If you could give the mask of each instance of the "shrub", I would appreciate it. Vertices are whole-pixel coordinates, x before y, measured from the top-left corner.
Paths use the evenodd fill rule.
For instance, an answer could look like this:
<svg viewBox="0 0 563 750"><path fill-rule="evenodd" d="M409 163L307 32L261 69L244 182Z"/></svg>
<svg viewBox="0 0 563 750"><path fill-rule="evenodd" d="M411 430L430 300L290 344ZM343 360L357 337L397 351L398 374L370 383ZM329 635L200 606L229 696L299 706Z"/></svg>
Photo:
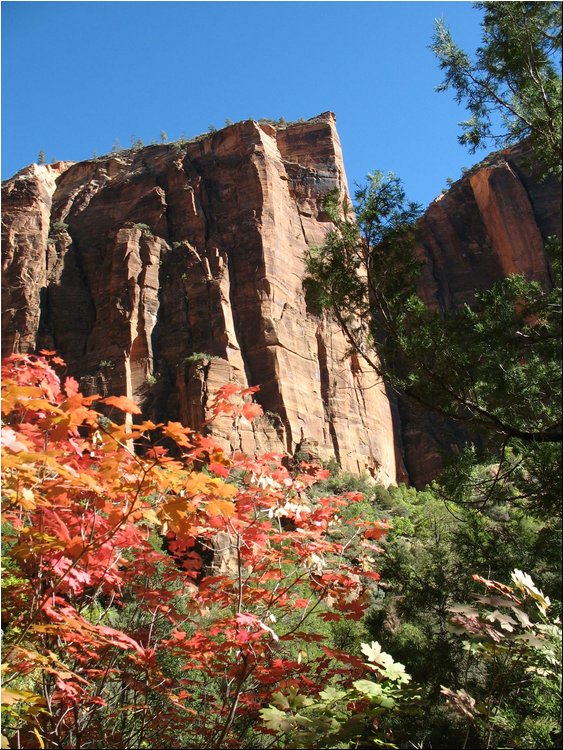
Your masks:
<svg viewBox="0 0 563 750"><path fill-rule="evenodd" d="M59 221L53 222L50 226L51 230L55 232L55 233L59 233L68 230L69 226L68 224L61 220Z"/></svg>
<svg viewBox="0 0 563 750"><path fill-rule="evenodd" d="M147 224L143 223L135 223L135 227L141 231L143 237L146 237L151 238L154 236L150 228Z"/></svg>
<svg viewBox="0 0 563 750"><path fill-rule="evenodd" d="M61 382L53 367L64 366L62 359L13 354L4 365L2 447L5 575L3 582L4 732L11 742L19 732L44 747L234 747L271 745L271 722L259 724L260 709L277 700L275 692L297 696L296 684L303 693L292 704L322 714L327 690L335 690L342 711L348 711L346 698L368 701L376 714L394 700L405 673L370 650L367 661L329 648L319 633L327 623L360 619L367 602L366 582L379 578L359 559L355 565L343 560L341 547L328 535L346 501L342 498L321 498L313 504L304 498L305 490L326 474L310 467L293 476L275 456L226 455L219 444L174 422L158 426L142 420L138 406L126 397L84 397L72 376ZM241 419L252 420L262 409L249 400L257 389L228 383L208 403L211 414L230 418L235 432ZM359 536L374 540L386 532L386 526L364 523ZM94 408L97 401L114 417L102 417ZM296 531L282 531L281 520L289 520ZM163 442L175 444L174 458L165 450ZM132 452L131 444L144 445L142 456Z"/></svg>

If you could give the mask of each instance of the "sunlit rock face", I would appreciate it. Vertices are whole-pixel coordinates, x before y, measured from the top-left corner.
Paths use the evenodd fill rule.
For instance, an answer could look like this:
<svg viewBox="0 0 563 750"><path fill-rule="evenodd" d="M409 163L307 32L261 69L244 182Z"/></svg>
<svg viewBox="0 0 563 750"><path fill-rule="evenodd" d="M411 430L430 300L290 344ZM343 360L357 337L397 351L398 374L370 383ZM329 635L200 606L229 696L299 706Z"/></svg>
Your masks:
<svg viewBox="0 0 563 750"><path fill-rule="evenodd" d="M257 397L266 415L234 434L226 418L213 426L214 433L230 448L282 451L338 460L345 470L368 473L384 485L406 478L395 442L396 430L384 385L356 358L351 355L336 323L308 308L303 288L305 249L322 242L330 225L321 207L326 193L334 188L348 192L334 116L327 113L309 121L280 128L247 120L188 143L152 146L79 163L29 167L4 184L3 354L47 348L57 350L88 392L124 394L137 400L148 417L178 420L199 430L204 425L214 393L225 381L261 386Z"/></svg>
<svg viewBox="0 0 563 750"><path fill-rule="evenodd" d="M475 290L489 288L498 280L510 274L523 274L527 279L540 281L547 289L552 285L549 265L544 250L544 243L548 236L561 236L561 186L556 179L534 180L530 154L524 144L493 154L469 172L429 206L419 223L419 244L417 250L424 263L420 294L428 303L445 313L473 300ZM443 463L443 456L458 451L467 438L453 423L439 421L402 400L399 404L405 461L411 482L420 487L435 478Z"/></svg>
<svg viewBox="0 0 563 750"><path fill-rule="evenodd" d="M227 382L261 386L257 397L266 415L234 432L227 418L210 427L229 450L274 451L337 460L345 470L366 472L383 485L407 479L420 488L438 474L445 453L457 451L466 439L453 425L437 422L402 400L395 404L369 367L350 353L337 324L308 307L303 288L305 249L322 242L330 226L322 200L331 189L348 192L334 115L326 113L309 121L282 127L247 120L183 144L150 146L75 164L31 165L3 184L2 355L45 348L57 350L88 393L124 394L137 400L147 417L177 420L196 429L208 429L209 406L218 388ZM551 274L542 248L546 236L561 234L561 190L558 182L534 180L524 145L491 156L430 205L420 222L419 254L425 261L420 291L425 300L445 313L471 299L476 288L486 288L509 273L522 273L549 286Z"/></svg>

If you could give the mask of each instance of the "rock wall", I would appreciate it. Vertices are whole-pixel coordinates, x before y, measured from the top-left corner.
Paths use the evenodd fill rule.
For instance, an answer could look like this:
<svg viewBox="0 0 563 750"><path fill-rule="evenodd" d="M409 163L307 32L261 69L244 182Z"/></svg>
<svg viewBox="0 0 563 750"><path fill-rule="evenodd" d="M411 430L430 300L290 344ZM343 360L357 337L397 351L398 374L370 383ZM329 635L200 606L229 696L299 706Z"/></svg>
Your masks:
<svg viewBox="0 0 563 750"><path fill-rule="evenodd" d="M464 438L453 426L430 418L403 401L390 402L384 385L355 356L349 356L343 335L331 320L307 308L303 285L305 248L322 242L330 225L322 207L325 194L334 188L347 193L341 150L332 112L282 129L249 120L182 144L159 145L118 153L90 161L27 167L3 185L2 353L56 348L87 392L129 395L155 420L174 419L200 430L208 415L208 404L219 386L229 381L262 386L258 396L266 415L234 436L225 420L213 428L225 446L316 455L322 459L336 458L345 470L366 471L383 484L408 479L420 488L438 473L444 452L456 451ZM420 294L446 313L507 274L517 272L550 285L550 273L542 247L547 235L561 235L561 184L533 179L525 144L490 156L430 205L420 222L419 254L425 261Z"/></svg>
<svg viewBox="0 0 563 750"><path fill-rule="evenodd" d="M226 444L249 451L265 449L309 453L323 459L336 458L347 471L367 471L384 485L405 478L395 443L396 429L384 385L354 357L347 356L345 339L332 321L307 309L302 283L304 275L303 255L307 247L322 242L329 225L321 207L325 193L334 188L348 192L334 116L330 113L281 129L247 120L185 144L151 146L79 163L28 167L4 185L3 354L46 348L57 350L88 392L124 394L137 400L152 418L178 420L197 428L202 426L210 399L221 384L229 381L262 386L258 396L266 415L236 437L220 422L214 431Z"/></svg>
<svg viewBox="0 0 563 750"><path fill-rule="evenodd" d="M540 282L548 289L552 283L550 270L544 250L544 241L549 236L561 236L561 185L556 179L534 180L530 153L526 144L522 144L493 154L470 171L430 205L419 222L418 254L424 261L422 281L419 292L425 301L441 310L445 314L466 302L472 302L475 289L486 289L503 277L515 273ZM445 455L457 451L468 436L453 424L423 413L402 399L399 407L405 463L411 481L419 488L437 476Z"/></svg>

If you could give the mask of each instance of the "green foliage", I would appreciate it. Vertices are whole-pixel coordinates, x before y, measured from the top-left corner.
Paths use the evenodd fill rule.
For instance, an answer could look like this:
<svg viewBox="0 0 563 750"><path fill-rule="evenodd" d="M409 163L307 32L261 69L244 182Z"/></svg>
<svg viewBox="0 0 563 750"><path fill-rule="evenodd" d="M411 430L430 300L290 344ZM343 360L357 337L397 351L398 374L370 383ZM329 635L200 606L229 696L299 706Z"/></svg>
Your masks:
<svg viewBox="0 0 563 750"><path fill-rule="evenodd" d="M334 192L327 197L326 210L334 224L323 246L311 249L306 257L308 302L333 312L353 350L396 390L424 408L483 433L483 452L477 462L503 465L495 481L496 492L506 483L505 492L543 513L550 513L560 505L560 463L557 447L561 440L561 292L559 244L552 238L545 245L551 261L554 285L551 290L515 274L499 281L489 290L476 291L472 302L444 313L424 303L415 291L421 265L414 252L418 207L407 202L399 181L394 176L375 173L366 187L356 192L356 222Z"/></svg>
<svg viewBox="0 0 563 750"><path fill-rule="evenodd" d="M386 725L387 715L403 710L407 705L415 703L418 698L416 691L405 689L411 678L405 671L405 667L383 651L377 642L362 644L361 651L368 659L364 664L368 679L356 679L349 690L327 687L319 692L317 697L304 696L293 686L282 692L273 692L270 707L261 710L261 716L267 728L276 733L276 746L286 748L337 748L356 747L361 743L369 742L381 747L396 748L392 742L380 739L381 733L387 739L390 735Z"/></svg>
<svg viewBox="0 0 563 750"><path fill-rule="evenodd" d="M469 724L469 731L474 735L479 747L556 747L558 732L560 736L561 696L561 622L548 617L550 601L536 586L529 575L516 568L511 575L514 588L476 575L472 577L486 587L485 593L473 594L475 604L452 607L450 630L465 637L463 685L455 691L443 686L441 690L451 709Z"/></svg>
<svg viewBox="0 0 563 750"><path fill-rule="evenodd" d="M559 352L561 330L559 286L550 291L520 276L511 276L498 282L489 290L475 292L475 301L445 315L425 304L414 292L421 266L414 254L414 221L419 212L415 204L407 204L400 183L395 177L374 174L366 187L356 192L356 222L348 217L348 206L339 207L336 195L330 195L325 206L335 225L322 247L312 248L306 259L310 292L321 307L333 311L351 346L396 389L420 404L453 419L505 436L531 441L560 441L561 370Z"/></svg>
<svg viewBox="0 0 563 750"><path fill-rule="evenodd" d="M151 238L154 236L151 229L148 224L142 223L135 223L135 227L141 231L143 237Z"/></svg>
<svg viewBox="0 0 563 750"><path fill-rule="evenodd" d="M184 358L183 362L184 364L200 366L203 365L208 364L212 361L216 361L221 360L221 357L202 352L195 352L190 355Z"/></svg>
<svg viewBox="0 0 563 750"><path fill-rule="evenodd" d="M349 492L362 493L368 498L376 492L376 487L371 480L366 477L344 471L340 471L330 475L327 479L320 481L309 490L312 497L320 497L328 495L333 495L337 496L344 495ZM350 507L353 509L357 507L357 503Z"/></svg>
<svg viewBox="0 0 563 750"><path fill-rule="evenodd" d="M168 142L168 136L166 132L167 131L161 130L160 133L160 142L164 144Z"/></svg>
<svg viewBox="0 0 563 750"><path fill-rule="evenodd" d="M407 202L400 181L392 174L377 172L368 176L368 184L355 192L355 221L350 206L345 202L341 202L336 191L330 193L325 200L325 209L335 228L328 233L323 246L311 248L306 255L308 278L307 290L309 299L313 299L321 308L330 309L337 318L352 348L356 349L376 368L374 357L369 356L370 350L380 337L376 334L389 317L391 308L413 291L419 268L412 255L413 226L420 213L420 206Z"/></svg>
<svg viewBox="0 0 563 750"><path fill-rule="evenodd" d="M287 121L282 117L277 119L273 118L259 118L258 122L261 124L269 124L274 127L283 128L288 125ZM303 122L305 120L300 120Z"/></svg>
<svg viewBox="0 0 563 750"><path fill-rule="evenodd" d="M410 742L422 743L424 747L462 747L467 730L460 716L438 701L441 685L452 685L470 692L483 691L495 681L512 679L510 669L503 674L498 663L493 666L481 655L473 655L470 667L471 681L464 683L468 673L468 652L450 625L452 610L472 596L473 584L467 573L471 571L484 578L508 581L514 568L529 570L534 578L541 579L547 594L551 597L554 614L560 613L561 535L560 524L552 519L541 521L502 499L502 492L484 504L468 493L463 505L452 502L451 483L435 484L434 489L418 492L411 488L376 488L376 512L384 512L393 528L380 543L383 549L377 567L382 582L377 589L365 622L371 637L378 639L384 649L406 665L413 678L421 687L423 714L401 716L393 726L397 742L404 748ZM552 688L536 684L537 726L551 726L553 709ZM518 696L518 686L515 682L512 693L506 697L503 710L512 710L515 727L523 726L530 713ZM519 741L514 728L513 740L521 742L516 747L553 747L549 744L529 745L523 728ZM476 468L474 455L468 463L477 477L489 478L490 468ZM471 747L488 747L474 733Z"/></svg>
<svg viewBox="0 0 563 750"><path fill-rule="evenodd" d="M58 233L68 230L69 226L68 224L61 220L54 222L50 225L50 228L53 232Z"/></svg>
<svg viewBox="0 0 563 750"><path fill-rule="evenodd" d="M174 151L175 154L178 155L182 152L183 146L185 145L186 141L182 140L178 140L172 144Z"/></svg>
<svg viewBox="0 0 563 750"><path fill-rule="evenodd" d="M484 12L482 45L477 49L474 60L456 44L442 20L437 21L432 47L446 76L437 91L453 89L457 103L464 103L471 117L462 124L463 132L459 139L460 143L469 146L472 152L492 141L496 146L514 143L526 136L530 137L542 174L553 172L561 176L561 137L562 119L561 80L561 4L557 2L482 2L475 5ZM503 124L500 134L495 119L500 116Z"/></svg>

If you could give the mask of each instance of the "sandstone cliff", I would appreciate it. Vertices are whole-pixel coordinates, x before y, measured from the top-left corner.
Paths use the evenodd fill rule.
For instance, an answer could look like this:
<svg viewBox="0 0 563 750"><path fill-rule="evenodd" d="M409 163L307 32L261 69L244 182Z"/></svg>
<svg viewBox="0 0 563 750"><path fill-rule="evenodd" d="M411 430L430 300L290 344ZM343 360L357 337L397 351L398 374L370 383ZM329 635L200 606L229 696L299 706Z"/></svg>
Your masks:
<svg viewBox="0 0 563 750"><path fill-rule="evenodd" d="M390 404L383 384L357 358L347 356L345 341L334 322L307 309L303 288L305 248L322 241L330 224L322 209L324 195L333 188L348 192L334 116L327 113L304 123L278 128L248 120L184 144L151 146L83 162L27 167L3 185L2 352L57 349L88 392L124 394L136 399L151 418L179 420L197 429L202 426L212 394L225 381L262 386L258 398L267 414L237 438L242 449L313 453L324 459L335 457L346 470L367 471L383 484L406 479L403 457L412 483L421 487L437 474L444 453L456 449L461 437L452 426L430 419L403 402ZM419 253L425 262L421 295L446 313L509 272L551 283L542 244L546 236L561 233L561 190L558 182L536 182L530 175L525 146L493 154L430 205L420 223ZM237 442L225 423L214 428L226 446Z"/></svg>
<svg viewBox="0 0 563 750"><path fill-rule="evenodd" d="M549 236L561 236L561 184L554 179L539 181L532 177L531 156L526 143L493 154L470 171L428 207L419 223L418 255L425 261L419 292L424 299L444 313L472 300L475 289L486 289L503 277L516 273L540 282L548 289L552 284L550 270L544 250L544 241ZM416 486L421 487L436 476L442 465L444 455L457 450L467 437L454 425L423 413L401 399L399 406L405 463L410 479Z"/></svg>
<svg viewBox="0 0 563 750"><path fill-rule="evenodd" d="M384 385L355 358L347 356L345 342L336 324L307 310L302 284L304 249L322 241L329 225L322 209L324 195L333 188L347 191L340 146L332 113L281 129L248 120L184 144L151 146L80 163L28 167L4 185L3 354L45 348L57 350L88 392L122 393L136 399L153 419L175 419L199 429L207 415L207 404L218 386L229 381L262 386L258 398L266 415L240 435L243 450L264 449L311 453L325 459L335 457L346 470L367 471L385 485L404 477L395 449L393 420ZM236 438L220 423L215 432L229 445Z"/></svg>

